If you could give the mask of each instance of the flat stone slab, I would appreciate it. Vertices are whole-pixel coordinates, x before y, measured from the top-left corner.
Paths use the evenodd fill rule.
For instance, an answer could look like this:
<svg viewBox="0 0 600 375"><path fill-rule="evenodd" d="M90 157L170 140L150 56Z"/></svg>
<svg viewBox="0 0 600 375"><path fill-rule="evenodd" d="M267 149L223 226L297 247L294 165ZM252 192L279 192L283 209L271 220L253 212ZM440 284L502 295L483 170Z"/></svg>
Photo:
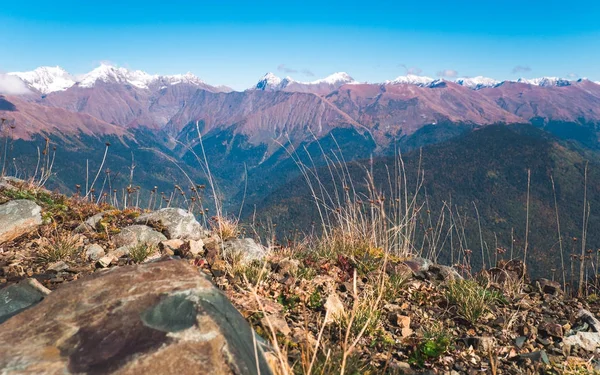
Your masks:
<svg viewBox="0 0 600 375"><path fill-rule="evenodd" d="M254 333L241 315L207 277L184 261L171 260L132 266L116 267L66 284L46 297L41 303L12 317L0 325L0 374L179 374L272 374L261 348L254 345Z"/></svg>

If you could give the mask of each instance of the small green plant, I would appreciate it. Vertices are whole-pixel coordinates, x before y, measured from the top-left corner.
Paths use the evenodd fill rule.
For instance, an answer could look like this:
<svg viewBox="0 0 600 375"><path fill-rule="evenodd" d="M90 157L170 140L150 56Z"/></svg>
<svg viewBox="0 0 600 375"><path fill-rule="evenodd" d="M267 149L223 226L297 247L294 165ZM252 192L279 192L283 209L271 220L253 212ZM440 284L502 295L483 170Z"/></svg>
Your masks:
<svg viewBox="0 0 600 375"><path fill-rule="evenodd" d="M38 260L42 263L51 263L72 258L78 253L79 248L78 243L78 239L70 235L61 235L57 234L49 239L49 244L43 247L38 255Z"/></svg>
<svg viewBox="0 0 600 375"><path fill-rule="evenodd" d="M385 281L384 294L384 301L392 301L396 299L400 296L400 293L404 288L409 278L407 275L394 273L394 274L388 276Z"/></svg>
<svg viewBox="0 0 600 375"><path fill-rule="evenodd" d="M141 263L148 258L148 256L152 254L155 250L154 246L149 245L145 243L139 242L139 243L131 247L129 251L129 258L135 263Z"/></svg>
<svg viewBox="0 0 600 375"><path fill-rule="evenodd" d="M267 270L260 261L254 260L248 264L244 265L238 262L232 271L234 276L238 277L242 280L247 280L251 285L256 285L264 275L263 269Z"/></svg>
<svg viewBox="0 0 600 375"><path fill-rule="evenodd" d="M315 278L317 275L317 270L312 267L306 267L300 266L295 276L299 279L311 280Z"/></svg>
<svg viewBox="0 0 600 375"><path fill-rule="evenodd" d="M451 348L452 338L441 325L434 325L433 327L425 331L422 339L416 346L408 362L422 368L426 362L437 359Z"/></svg>
<svg viewBox="0 0 600 375"><path fill-rule="evenodd" d="M44 191L39 191L24 189L20 190L4 190L3 193L5 196L11 199L22 199L31 200L44 207L47 211L56 212L65 211L67 210L66 201L66 197L59 195L53 195Z"/></svg>
<svg viewBox="0 0 600 375"><path fill-rule="evenodd" d="M588 294L587 301L588 303L593 304L599 301L600 299L600 298L597 294L593 293L589 295Z"/></svg>
<svg viewBox="0 0 600 375"><path fill-rule="evenodd" d="M363 304L357 309L351 329L352 334L356 336L360 333L363 328L366 324L366 328L363 335L366 337L369 337L376 333L378 328L381 317L381 312L376 309L372 309L370 305Z"/></svg>
<svg viewBox="0 0 600 375"><path fill-rule="evenodd" d="M370 246L366 243L358 243L356 248L352 249L351 255L355 263L356 268L359 275L366 275L377 270L381 268L384 260L384 251L380 248L375 248Z"/></svg>
<svg viewBox="0 0 600 375"><path fill-rule="evenodd" d="M288 296L283 293L281 293L278 298L277 301L283 306L286 311L292 310L296 307L297 307L300 302L301 301L299 296L294 294L289 296Z"/></svg>
<svg viewBox="0 0 600 375"><path fill-rule="evenodd" d="M323 298L320 291L317 289L309 296L308 303L308 307L312 309L320 309L323 305Z"/></svg>
<svg viewBox="0 0 600 375"><path fill-rule="evenodd" d="M455 280L448 283L445 295L449 303L456 306L458 315L470 322L474 324L486 313L489 311L490 305L497 302L504 302L504 297L500 292L491 290L482 286L474 280Z"/></svg>

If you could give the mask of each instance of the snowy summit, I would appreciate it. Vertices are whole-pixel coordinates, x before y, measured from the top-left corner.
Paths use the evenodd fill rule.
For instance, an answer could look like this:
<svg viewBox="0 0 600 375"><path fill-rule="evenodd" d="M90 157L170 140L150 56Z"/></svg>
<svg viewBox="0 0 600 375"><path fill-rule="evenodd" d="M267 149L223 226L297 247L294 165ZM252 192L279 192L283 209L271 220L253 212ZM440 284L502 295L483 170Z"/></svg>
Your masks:
<svg viewBox="0 0 600 375"><path fill-rule="evenodd" d="M522 78L518 79L517 82L529 84L543 87L558 86L558 87L571 85L570 81L568 80L557 77L541 77L539 78L528 79Z"/></svg>
<svg viewBox="0 0 600 375"><path fill-rule="evenodd" d="M251 89L266 91L282 90L291 87L309 89L312 87L323 86L321 85L338 87L344 84L351 84L356 82L351 76L344 72L338 72L330 75L324 78L308 82L297 81L290 77L289 76L282 79L274 74L269 72L259 80L259 82Z"/></svg>
<svg viewBox="0 0 600 375"><path fill-rule="evenodd" d="M75 81L70 74L60 67L46 67L44 66L28 72L13 72L8 74L18 77L30 87L44 94L47 94L56 91L63 91L74 85Z"/></svg>
<svg viewBox="0 0 600 375"><path fill-rule="evenodd" d="M85 74L75 77L60 67L40 67L32 71L26 72L19 72L7 73L19 78L31 88L45 94L57 91L63 91L75 85L79 87L88 88L94 87L99 82L108 83L129 84L141 89L149 89L150 85L157 84L162 86L171 85L175 85L184 83L198 86L206 84L203 81L191 73L172 75L151 75L145 72L138 70L132 71L121 67L117 67L103 62L100 66Z"/></svg>

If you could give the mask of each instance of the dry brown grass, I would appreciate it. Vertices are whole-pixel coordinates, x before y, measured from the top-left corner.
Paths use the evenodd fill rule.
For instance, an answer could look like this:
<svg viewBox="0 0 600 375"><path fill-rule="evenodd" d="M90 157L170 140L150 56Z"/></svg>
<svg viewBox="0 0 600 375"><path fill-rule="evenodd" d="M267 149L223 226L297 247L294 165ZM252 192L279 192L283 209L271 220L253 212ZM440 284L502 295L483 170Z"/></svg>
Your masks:
<svg viewBox="0 0 600 375"><path fill-rule="evenodd" d="M210 219L210 227L213 232L219 235L222 240L232 239L237 237L241 234L241 230L237 219L232 219L220 216L216 216Z"/></svg>

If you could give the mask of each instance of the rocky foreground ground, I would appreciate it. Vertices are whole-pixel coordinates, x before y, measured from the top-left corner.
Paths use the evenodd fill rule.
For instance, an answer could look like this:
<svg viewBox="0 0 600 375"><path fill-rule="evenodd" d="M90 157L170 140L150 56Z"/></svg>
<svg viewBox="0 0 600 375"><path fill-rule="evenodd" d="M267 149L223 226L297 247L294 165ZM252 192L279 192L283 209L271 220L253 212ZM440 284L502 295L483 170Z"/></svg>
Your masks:
<svg viewBox="0 0 600 375"><path fill-rule="evenodd" d="M417 374L599 374L600 325L598 296L574 298L563 295L560 284L550 280L529 280L526 267L518 260L500 262L496 267L469 278L452 268L417 257L394 257L362 240L342 238L314 239L262 246L225 218L213 218L211 228L202 227L191 213L174 207L152 212L93 204L78 196L69 198L8 178L0 180L0 370L4 374L73 373L232 374Z"/></svg>

